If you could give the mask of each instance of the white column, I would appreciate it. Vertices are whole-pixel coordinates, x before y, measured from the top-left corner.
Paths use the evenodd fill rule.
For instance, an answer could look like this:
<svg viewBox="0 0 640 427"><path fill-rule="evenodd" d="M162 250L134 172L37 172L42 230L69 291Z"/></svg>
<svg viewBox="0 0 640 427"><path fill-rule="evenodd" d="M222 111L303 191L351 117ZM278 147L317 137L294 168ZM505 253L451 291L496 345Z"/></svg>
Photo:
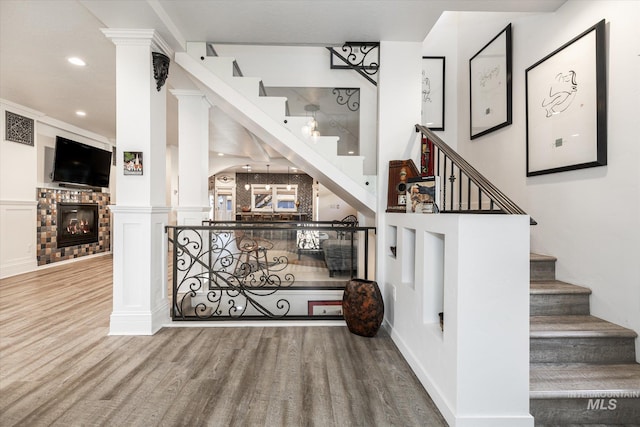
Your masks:
<svg viewBox="0 0 640 427"><path fill-rule="evenodd" d="M138 30L106 29L102 32L116 44L116 106L117 128L116 133L118 152L116 175L116 205L110 207L113 213L112 241L113 259L113 310L110 321L110 335L152 335L169 321L169 307L167 295L167 245L164 227L169 219L165 193L166 161L166 85L157 91L151 52L160 52L170 56L170 48L158 36L154 30ZM142 152L142 175L124 175L123 156L124 152Z"/></svg>
<svg viewBox="0 0 640 427"><path fill-rule="evenodd" d="M178 168L179 172L178 195L179 205L177 219L178 225L201 225L202 219L207 219L209 210L208 189L209 155L209 110L211 105L202 92L191 90L172 90L171 92L178 100L178 124L179 128L178 151Z"/></svg>

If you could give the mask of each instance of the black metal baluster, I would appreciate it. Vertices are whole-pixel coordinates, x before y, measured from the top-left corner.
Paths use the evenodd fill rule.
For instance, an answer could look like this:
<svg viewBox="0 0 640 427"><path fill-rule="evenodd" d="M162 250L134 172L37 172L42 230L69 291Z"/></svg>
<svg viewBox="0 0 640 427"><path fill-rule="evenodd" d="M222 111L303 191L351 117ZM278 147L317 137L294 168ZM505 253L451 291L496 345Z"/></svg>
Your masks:
<svg viewBox="0 0 640 427"><path fill-rule="evenodd" d="M445 153L444 158L444 167L442 180L443 196L443 203L444 205L442 211L446 211L446 183L445 178L446 180L447 174L447 157Z"/></svg>
<svg viewBox="0 0 640 427"><path fill-rule="evenodd" d="M471 179L472 178L468 177L468 181L467 196L467 210L470 210L471 208Z"/></svg>

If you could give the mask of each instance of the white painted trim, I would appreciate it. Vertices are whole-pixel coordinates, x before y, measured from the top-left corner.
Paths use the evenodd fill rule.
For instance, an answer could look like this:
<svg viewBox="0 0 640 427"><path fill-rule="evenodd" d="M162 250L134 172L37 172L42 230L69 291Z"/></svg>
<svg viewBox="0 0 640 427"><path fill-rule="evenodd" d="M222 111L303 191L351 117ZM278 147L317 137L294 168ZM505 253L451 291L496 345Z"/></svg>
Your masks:
<svg viewBox="0 0 640 427"><path fill-rule="evenodd" d="M39 205L37 201L29 200L14 200L0 199L0 206L35 206Z"/></svg>
<svg viewBox="0 0 640 427"><path fill-rule="evenodd" d="M15 112L35 120L39 120L42 117L46 115L39 111L32 109L2 98L0 98L0 104L5 110L7 107Z"/></svg>
<svg viewBox="0 0 640 427"><path fill-rule="evenodd" d="M98 253L70 259L58 261L38 266L37 266L36 270L45 270L51 268L73 263L80 261L84 261L93 258L105 256L112 255L112 251L106 251Z"/></svg>
<svg viewBox="0 0 640 427"><path fill-rule="evenodd" d="M37 267L37 262L34 256L34 259L24 260L17 262L8 263L5 265L0 266L0 279L2 279L21 274L28 273L34 271Z"/></svg>
<svg viewBox="0 0 640 427"><path fill-rule="evenodd" d="M151 7L158 17L164 24L171 34L180 45L183 51L186 49L186 39L182 33L175 24L168 14L160 4L159 0L147 0L148 5Z"/></svg>
<svg viewBox="0 0 640 427"><path fill-rule="evenodd" d="M114 145L114 143L106 137L86 130L56 119L52 118L48 116L43 116L38 119L39 122L60 130L74 134L84 137L106 144L110 147Z"/></svg>
<svg viewBox="0 0 640 427"><path fill-rule="evenodd" d="M113 205L109 205L108 207L112 213L125 214L167 214L171 211L171 207L141 206L131 206Z"/></svg>
<svg viewBox="0 0 640 427"><path fill-rule="evenodd" d="M222 321L172 321L164 325L164 327L179 328L200 327L220 328L231 327L315 327L324 327L328 326L333 327L346 327L346 322L343 320L308 320L288 321L284 320L234 321L220 320Z"/></svg>
<svg viewBox="0 0 640 427"><path fill-rule="evenodd" d="M186 206L179 206L172 209L176 212L187 213L205 213L210 211L211 207L207 206L201 206L203 207L197 206L190 207Z"/></svg>
<svg viewBox="0 0 640 427"><path fill-rule="evenodd" d="M109 335L153 335L169 322L169 301L164 301L152 311L139 311L113 312L110 317L110 326Z"/></svg>
<svg viewBox="0 0 640 427"><path fill-rule="evenodd" d="M151 48L160 50L164 54L170 57L173 56L174 52L172 48L162 39L157 31L153 29L128 29L102 28L100 31L116 45L147 45Z"/></svg>

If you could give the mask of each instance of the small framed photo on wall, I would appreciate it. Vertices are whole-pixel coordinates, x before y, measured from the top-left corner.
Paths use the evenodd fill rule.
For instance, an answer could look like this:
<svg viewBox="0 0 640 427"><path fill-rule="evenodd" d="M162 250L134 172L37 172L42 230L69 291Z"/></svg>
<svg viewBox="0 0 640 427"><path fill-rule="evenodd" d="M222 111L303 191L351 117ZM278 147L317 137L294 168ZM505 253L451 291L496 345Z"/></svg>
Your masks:
<svg viewBox="0 0 640 427"><path fill-rule="evenodd" d="M143 175L143 152L134 152L126 151L123 153L124 175Z"/></svg>

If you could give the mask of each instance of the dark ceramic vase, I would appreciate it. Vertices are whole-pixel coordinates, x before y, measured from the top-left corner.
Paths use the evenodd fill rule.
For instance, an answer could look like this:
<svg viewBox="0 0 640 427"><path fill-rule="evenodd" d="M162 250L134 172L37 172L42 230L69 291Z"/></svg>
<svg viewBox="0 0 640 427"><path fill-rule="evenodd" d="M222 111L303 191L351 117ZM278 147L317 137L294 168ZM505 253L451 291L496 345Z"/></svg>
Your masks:
<svg viewBox="0 0 640 427"><path fill-rule="evenodd" d="M348 327L351 332L360 336L371 337L375 336L382 323L384 315L384 306L382 295L376 282L362 279L352 279L346 285L343 297L343 314Z"/></svg>

